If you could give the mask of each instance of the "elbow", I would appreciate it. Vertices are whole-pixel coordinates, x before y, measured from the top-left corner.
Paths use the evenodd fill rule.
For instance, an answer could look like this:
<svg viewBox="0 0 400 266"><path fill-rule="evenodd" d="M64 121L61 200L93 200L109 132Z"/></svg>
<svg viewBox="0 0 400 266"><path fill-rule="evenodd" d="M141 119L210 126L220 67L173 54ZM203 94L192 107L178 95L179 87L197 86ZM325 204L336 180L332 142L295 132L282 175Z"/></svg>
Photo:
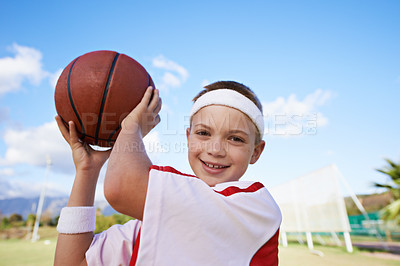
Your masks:
<svg viewBox="0 0 400 266"><path fill-rule="evenodd" d="M107 201L111 206L113 208L117 211L119 211L118 209L118 205L119 205L121 201L120 196L121 198L121 184L118 178L114 178L116 173L109 173L107 170L106 176L104 182L104 195Z"/></svg>
<svg viewBox="0 0 400 266"><path fill-rule="evenodd" d="M104 195L108 203L114 208L114 206L118 200L117 190L115 188L108 186L105 183L104 188Z"/></svg>
<svg viewBox="0 0 400 266"><path fill-rule="evenodd" d="M115 210L120 213L124 213L123 205L124 203L121 198L121 191L115 186L106 186L105 184L104 190L104 194L105 198L111 207Z"/></svg>

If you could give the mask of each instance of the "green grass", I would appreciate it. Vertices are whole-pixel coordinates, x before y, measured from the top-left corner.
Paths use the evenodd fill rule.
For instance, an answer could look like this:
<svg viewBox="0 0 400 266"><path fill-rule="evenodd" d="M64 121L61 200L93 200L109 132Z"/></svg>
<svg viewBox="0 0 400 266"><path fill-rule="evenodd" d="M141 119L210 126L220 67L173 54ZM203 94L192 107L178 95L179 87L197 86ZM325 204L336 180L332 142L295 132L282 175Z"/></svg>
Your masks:
<svg viewBox="0 0 400 266"><path fill-rule="evenodd" d="M369 266L400 265L400 261L398 260L380 258L369 256L367 252L362 252L355 248L353 253L348 253L344 247L316 246L314 246L314 249L323 253L323 257L312 253L308 249L307 245L302 245L290 242L287 248L280 246L279 251L280 266L293 266L297 265L318 266L322 265L327 266L334 266L338 265L343 266L352 266L356 265Z"/></svg>
<svg viewBox="0 0 400 266"><path fill-rule="evenodd" d="M280 246L279 251L280 266L295 266L297 265L318 266L322 265L327 266L345 266L349 265L370 266L400 265L400 261L391 259L379 258L368 256L366 252L361 251L354 247L354 253L347 253L344 247L328 246L322 246L315 243L314 249L323 252L324 256L320 256L313 254L308 250L307 245L301 245L295 242L290 242L287 248ZM19 239L0 240L0 266L36 265L40 266L53 265L57 233L55 228L42 228L38 231L41 238L38 242L33 243L29 240ZM46 240L50 240L50 244L46 244Z"/></svg>
<svg viewBox="0 0 400 266"><path fill-rule="evenodd" d="M56 243L56 236L57 234L54 228L42 228L39 230L40 240L33 243L29 240L22 239L18 239L0 240L0 266L12 266L25 265L39 266L53 265Z"/></svg>

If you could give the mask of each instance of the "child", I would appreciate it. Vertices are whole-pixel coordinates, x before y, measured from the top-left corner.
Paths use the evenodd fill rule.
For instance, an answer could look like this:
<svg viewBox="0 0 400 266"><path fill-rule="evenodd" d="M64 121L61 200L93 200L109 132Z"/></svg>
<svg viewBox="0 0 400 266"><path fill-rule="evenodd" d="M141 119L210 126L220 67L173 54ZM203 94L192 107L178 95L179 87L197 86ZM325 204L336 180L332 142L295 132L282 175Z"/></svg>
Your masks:
<svg viewBox="0 0 400 266"><path fill-rule="evenodd" d="M141 102L122 122L122 129L111 153L95 151L79 141L74 124L70 121L68 130L57 116L58 126L71 147L76 168L76 177L67 207L62 210L58 226L59 236L56 249L55 264L81 265L177 265L278 265L278 238L281 215L278 207L264 186L260 182L239 181L249 165L256 162L264 149L262 107L258 99L248 87L232 81L212 83L195 97L191 113L190 126L187 130L188 148L188 159L195 176L184 174L170 167L153 166L147 155L142 138L161 121L158 115L161 108L161 100L157 89L148 88ZM105 198L116 211L137 218L123 225L116 225L97 235L93 235L95 224L94 194L99 171L110 154L104 185Z"/></svg>

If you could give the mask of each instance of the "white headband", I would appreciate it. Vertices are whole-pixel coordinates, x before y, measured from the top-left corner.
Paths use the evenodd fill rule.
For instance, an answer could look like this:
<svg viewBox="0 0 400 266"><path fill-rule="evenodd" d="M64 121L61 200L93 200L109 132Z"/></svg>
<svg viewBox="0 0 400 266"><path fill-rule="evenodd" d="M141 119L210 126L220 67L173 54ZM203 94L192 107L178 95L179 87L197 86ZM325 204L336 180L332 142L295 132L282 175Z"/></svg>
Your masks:
<svg viewBox="0 0 400 266"><path fill-rule="evenodd" d="M264 132L264 121L262 113L254 103L249 99L245 96L240 93L233 90L227 89L219 89L217 90L213 90L206 93L199 97L194 103L191 110L190 118L202 108L211 105L222 105L234 108L242 112L248 116L256 126L260 133L261 137L263 136Z"/></svg>

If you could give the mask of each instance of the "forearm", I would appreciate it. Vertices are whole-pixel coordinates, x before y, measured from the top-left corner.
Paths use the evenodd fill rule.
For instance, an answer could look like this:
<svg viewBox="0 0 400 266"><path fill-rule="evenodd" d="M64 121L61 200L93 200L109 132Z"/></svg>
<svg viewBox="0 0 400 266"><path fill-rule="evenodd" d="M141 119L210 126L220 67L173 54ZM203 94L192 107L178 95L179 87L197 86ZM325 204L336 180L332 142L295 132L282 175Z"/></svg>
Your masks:
<svg viewBox="0 0 400 266"><path fill-rule="evenodd" d="M144 205L147 189L149 169L152 164L147 155L141 134L135 127L125 127L120 133L111 153L107 169L104 186L105 195L111 206L118 211L125 214L141 220L143 213Z"/></svg>
<svg viewBox="0 0 400 266"><path fill-rule="evenodd" d="M124 214L128 215L137 219L142 220L149 176L151 162L147 155L142 138L161 121L158 114L161 108L161 98L159 98L159 91L149 86L141 101L127 117L121 123L122 128L112 150L107 170L104 186L105 197L114 209Z"/></svg>
<svg viewBox="0 0 400 266"><path fill-rule="evenodd" d="M88 171L80 171L78 170L75 178L73 186L67 205L68 207L79 206L93 206L94 204L95 194L97 182L99 174L99 170L92 169Z"/></svg>
<svg viewBox="0 0 400 266"><path fill-rule="evenodd" d="M86 264L85 255L93 239L93 232L87 232L89 233L71 234L64 234L60 233L58 236L55 258L55 265L77 265ZM94 202L96 186L98 178L99 171L96 170L86 171L87 172L77 171L77 172L67 207L72 207L93 206Z"/></svg>

